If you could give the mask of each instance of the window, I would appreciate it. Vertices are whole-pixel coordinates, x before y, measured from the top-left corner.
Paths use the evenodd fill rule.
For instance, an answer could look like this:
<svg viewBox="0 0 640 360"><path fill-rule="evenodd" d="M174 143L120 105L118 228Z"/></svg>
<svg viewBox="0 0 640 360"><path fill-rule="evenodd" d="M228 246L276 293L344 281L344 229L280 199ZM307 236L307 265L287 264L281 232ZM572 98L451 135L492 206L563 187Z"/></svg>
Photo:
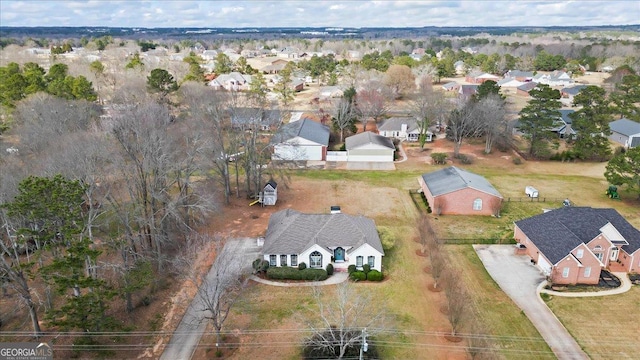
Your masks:
<svg viewBox="0 0 640 360"><path fill-rule="evenodd" d="M280 255L280 266L287 266L287 255Z"/></svg>
<svg viewBox="0 0 640 360"><path fill-rule="evenodd" d="M310 254L310 261L309 261L311 269L312 268L322 268L322 254L317 251L315 251Z"/></svg>
<svg viewBox="0 0 640 360"><path fill-rule="evenodd" d="M361 268L363 265L363 256L357 256L356 259L356 266L357 268Z"/></svg>
<svg viewBox="0 0 640 360"><path fill-rule="evenodd" d="M482 199L478 198L479 199L475 199L473 203L473 210L480 211L478 210L482 210Z"/></svg>
<svg viewBox="0 0 640 360"><path fill-rule="evenodd" d="M578 249L576 255L577 258L582 258L584 253L584 249Z"/></svg>
<svg viewBox="0 0 640 360"><path fill-rule="evenodd" d="M603 253L595 253L595 255L601 263L603 260Z"/></svg>
<svg viewBox="0 0 640 360"><path fill-rule="evenodd" d="M297 255L296 254L292 254L291 257L291 266L294 267L298 266L297 257Z"/></svg>
<svg viewBox="0 0 640 360"><path fill-rule="evenodd" d="M277 266L277 259L276 255L270 255L269 261L270 265L271 266L275 266L273 267Z"/></svg>
<svg viewBox="0 0 640 360"><path fill-rule="evenodd" d="M585 267L584 272L584 277L590 277L591 273L591 267Z"/></svg>
<svg viewBox="0 0 640 360"><path fill-rule="evenodd" d="M375 256L368 256L368 263L370 267L370 268L374 268L375 264Z"/></svg>
<svg viewBox="0 0 640 360"><path fill-rule="evenodd" d="M563 268L562 276L563 278L567 278L569 275L570 268L568 267L564 267L566 268Z"/></svg>

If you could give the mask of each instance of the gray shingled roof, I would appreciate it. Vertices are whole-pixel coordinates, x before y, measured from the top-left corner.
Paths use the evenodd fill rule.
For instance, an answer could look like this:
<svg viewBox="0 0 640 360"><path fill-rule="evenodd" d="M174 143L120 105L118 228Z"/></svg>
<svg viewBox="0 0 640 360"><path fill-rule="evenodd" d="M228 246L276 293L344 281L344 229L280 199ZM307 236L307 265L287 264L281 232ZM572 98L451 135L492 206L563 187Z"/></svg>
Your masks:
<svg viewBox="0 0 640 360"><path fill-rule="evenodd" d="M368 131L345 138L345 146L347 150L351 150L362 146L370 144L374 144L386 147L391 149L395 149L392 140L386 137Z"/></svg>
<svg viewBox="0 0 640 360"><path fill-rule="evenodd" d="M285 209L271 215L263 247L263 254L299 254L316 244L325 248L334 247L350 247L347 254L367 243L384 255L380 239L373 220L363 216L355 216L342 213L336 214L305 214L292 209Z"/></svg>
<svg viewBox="0 0 640 360"><path fill-rule="evenodd" d="M280 143L298 137L326 146L328 145L330 132L328 127L305 117L304 119L283 125L273 137L272 139L272 143Z"/></svg>
<svg viewBox="0 0 640 360"><path fill-rule="evenodd" d="M392 117L386 120L385 120L383 124L378 127L378 131L400 131L403 124L407 124L407 132L410 132L418 128L417 121L414 117Z"/></svg>
<svg viewBox="0 0 640 360"><path fill-rule="evenodd" d="M481 176L453 166L433 172L424 174L423 173L422 177L429 190L434 197L467 188L471 188L483 192L502 198L502 196L485 178Z"/></svg>
<svg viewBox="0 0 640 360"><path fill-rule="evenodd" d="M526 83L517 87L517 90L525 91L528 92L534 88L539 84L535 82L526 82Z"/></svg>
<svg viewBox="0 0 640 360"><path fill-rule="evenodd" d="M510 77L514 77L512 78L519 77L532 77L534 76L533 72L529 71L513 70L511 70L506 74Z"/></svg>
<svg viewBox="0 0 640 360"><path fill-rule="evenodd" d="M575 96L576 95L581 91L587 87L587 85L575 85L577 86L570 87L566 87L561 90L562 93L566 93L566 94Z"/></svg>
<svg viewBox="0 0 640 360"><path fill-rule="evenodd" d="M266 125L277 125L281 120L282 116L280 111L276 110L256 108L231 108L229 110L232 125L236 126L257 124Z"/></svg>
<svg viewBox="0 0 640 360"><path fill-rule="evenodd" d="M621 118L623 119L616 120L609 123L610 129L615 132L628 136L638 134L640 134L640 123L625 118Z"/></svg>
<svg viewBox="0 0 640 360"><path fill-rule="evenodd" d="M629 244L620 247L630 255L640 248L640 231L635 228L614 209L599 209L587 207L564 207L515 222L515 223L527 236L552 264L555 264L569 254L569 252L582 243L589 242L601 233L600 229L608 223L612 224Z"/></svg>

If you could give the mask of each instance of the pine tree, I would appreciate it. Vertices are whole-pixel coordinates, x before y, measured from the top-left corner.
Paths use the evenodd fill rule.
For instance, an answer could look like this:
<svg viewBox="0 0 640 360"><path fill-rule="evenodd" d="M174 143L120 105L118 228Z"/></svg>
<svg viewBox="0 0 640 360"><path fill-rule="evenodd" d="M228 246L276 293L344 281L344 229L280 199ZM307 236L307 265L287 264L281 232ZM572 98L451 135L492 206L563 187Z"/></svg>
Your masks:
<svg viewBox="0 0 640 360"><path fill-rule="evenodd" d="M552 88L545 84L540 84L530 92L531 99L527 105L520 111L520 130L530 142L529 155L534 156L538 156L545 155L548 149L548 140L552 133L550 129L555 121L561 117L561 113L558 111L561 107L560 98L560 92Z"/></svg>

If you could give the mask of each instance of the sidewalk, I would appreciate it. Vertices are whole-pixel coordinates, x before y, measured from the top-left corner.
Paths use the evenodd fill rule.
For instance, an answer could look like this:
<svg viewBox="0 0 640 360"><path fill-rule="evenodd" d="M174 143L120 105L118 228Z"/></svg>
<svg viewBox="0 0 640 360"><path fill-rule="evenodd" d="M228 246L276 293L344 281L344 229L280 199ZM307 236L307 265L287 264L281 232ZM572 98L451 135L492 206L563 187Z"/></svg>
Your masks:
<svg viewBox="0 0 640 360"><path fill-rule="evenodd" d="M285 287L301 287L318 286L322 286L333 285L341 283L348 279L348 272L336 272L327 279L323 281L300 282L290 283L276 281L272 281L260 278L254 275L251 276L250 279L256 282L267 285Z"/></svg>
<svg viewBox="0 0 640 360"><path fill-rule="evenodd" d="M592 297L614 295L624 293L630 290L632 286L627 274L623 272L613 272L611 273L621 280L621 286L610 290L597 291L591 292L561 292L545 289L543 288L547 285L547 281L543 281L538 287L538 293L545 293L551 295L562 297Z"/></svg>

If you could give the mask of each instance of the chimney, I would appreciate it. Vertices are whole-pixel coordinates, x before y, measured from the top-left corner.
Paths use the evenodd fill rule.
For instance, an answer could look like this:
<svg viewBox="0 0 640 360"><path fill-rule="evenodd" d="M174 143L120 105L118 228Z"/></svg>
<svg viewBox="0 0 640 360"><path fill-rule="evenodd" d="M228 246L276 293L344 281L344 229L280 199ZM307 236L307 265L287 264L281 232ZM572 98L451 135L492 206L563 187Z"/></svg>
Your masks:
<svg viewBox="0 0 640 360"><path fill-rule="evenodd" d="M340 206L335 206L335 205L330 207L330 213L333 214L339 214L341 213L341 209Z"/></svg>

